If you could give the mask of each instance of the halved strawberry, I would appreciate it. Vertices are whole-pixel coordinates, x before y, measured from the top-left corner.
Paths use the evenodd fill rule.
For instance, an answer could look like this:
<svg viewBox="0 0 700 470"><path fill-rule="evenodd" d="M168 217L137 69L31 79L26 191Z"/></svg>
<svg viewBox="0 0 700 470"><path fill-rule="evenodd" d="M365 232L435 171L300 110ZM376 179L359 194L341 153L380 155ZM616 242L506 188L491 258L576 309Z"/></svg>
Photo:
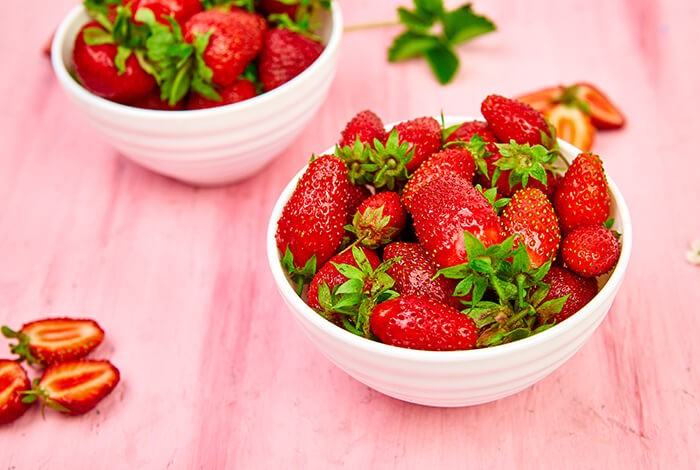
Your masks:
<svg viewBox="0 0 700 470"><path fill-rule="evenodd" d="M22 393L30 389L31 385L26 372L18 362L7 359L0 359L0 425L9 423L17 419L25 413L30 405L22 401Z"/></svg>
<svg viewBox="0 0 700 470"><path fill-rule="evenodd" d="M556 136L570 143L576 147L584 151L589 151L592 147L595 134L595 129L591 122L591 119L580 107L564 104L556 104L551 106L544 111L544 116L552 125L556 130Z"/></svg>
<svg viewBox="0 0 700 470"><path fill-rule="evenodd" d="M24 324L19 331L14 331L6 326L2 326L2 332L5 337L12 339L17 339L17 343L10 346L12 353L19 355L19 361L25 360L30 364L39 364L46 365L84 357L97 347L102 341L104 337L104 331L97 322L91 319L55 318L47 318Z"/></svg>
<svg viewBox="0 0 700 470"><path fill-rule="evenodd" d="M557 86L546 87L536 91L517 96L515 99L529 105L538 111L543 112L551 106L559 101L564 92L564 86L561 85Z"/></svg>
<svg viewBox="0 0 700 470"><path fill-rule="evenodd" d="M623 127L626 121L625 117L621 111L600 89L588 82L579 82L573 85L575 96L581 101L588 105L591 119L594 126L600 129L617 129Z"/></svg>
<svg viewBox="0 0 700 470"><path fill-rule="evenodd" d="M85 413L94 408L99 402L113 391L120 379L120 371L107 360L72 360L51 365L44 372L41 378L34 381L32 390L24 395L25 404L40 400L43 416L46 406L69 415L77 415Z"/></svg>

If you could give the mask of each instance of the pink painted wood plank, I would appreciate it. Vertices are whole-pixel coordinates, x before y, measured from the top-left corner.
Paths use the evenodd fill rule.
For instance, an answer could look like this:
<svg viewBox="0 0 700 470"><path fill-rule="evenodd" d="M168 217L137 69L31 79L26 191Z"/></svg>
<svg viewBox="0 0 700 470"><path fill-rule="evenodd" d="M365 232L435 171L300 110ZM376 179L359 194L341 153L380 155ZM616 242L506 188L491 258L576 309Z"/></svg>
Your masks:
<svg viewBox="0 0 700 470"><path fill-rule="evenodd" d="M14 326L48 314L95 317L107 330L107 339L94 356L110 358L122 371L122 384L94 412L73 419L50 413L44 421L36 408L10 426L0 427L0 469L85 468L400 468L694 468L700 460L700 381L697 371L700 355L700 269L684 262L690 240L700 237L700 160L693 151L700 124L694 104L700 79L700 60L693 47L699 40L700 9L694 0L661 1L521 2L503 0L475 3L474 8L494 19L500 30L461 48L462 69L452 86L439 87L422 62L389 65L384 56L397 27L349 33L344 38L338 72L329 97L312 124L278 160L248 181L222 188L195 189L156 175L125 161L94 134L60 90L40 49L55 25L75 0L33 1L9 3L0 19L1 90L0 137L0 323ZM312 154L333 145L344 123L360 109L373 109L387 121L438 113L476 115L482 98L491 91L512 96L543 86L589 79L607 92L628 115L625 130L598 134L594 147L627 197L635 229L633 256L626 280L608 318L583 349L556 372L528 390L499 402L463 409L434 409L404 403L384 396L355 381L320 356L287 313L267 270L264 246L266 220L281 189ZM346 24L393 19L395 8L409 1L342 1ZM0 357L9 356L4 339L0 341Z"/></svg>

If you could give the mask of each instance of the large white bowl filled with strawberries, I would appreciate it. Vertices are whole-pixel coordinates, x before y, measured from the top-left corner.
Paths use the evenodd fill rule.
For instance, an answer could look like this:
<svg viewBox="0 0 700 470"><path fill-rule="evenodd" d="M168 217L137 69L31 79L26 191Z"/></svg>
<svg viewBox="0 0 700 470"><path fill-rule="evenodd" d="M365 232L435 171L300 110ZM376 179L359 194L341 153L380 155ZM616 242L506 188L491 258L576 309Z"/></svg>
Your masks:
<svg viewBox="0 0 700 470"><path fill-rule="evenodd" d="M251 176L283 151L305 127L325 98L335 73L342 28L342 20L338 4L329 0L296 1L210 0L87 0L69 12L56 31L52 45L52 64L59 82L96 130L124 156L159 173L193 184L210 185L230 183Z"/></svg>
<svg viewBox="0 0 700 470"><path fill-rule="evenodd" d="M351 376L382 393L405 401L434 406L467 406L491 401L516 393L544 378L577 352L607 315L624 277L631 253L631 222L624 198L603 167L603 159L556 138L554 128L530 105L498 95L490 95L482 101L481 117L421 117L387 125L373 111L362 111L347 122L335 147L318 154L286 185L273 211L268 225L267 244L270 267L280 292L299 324L322 353Z"/></svg>

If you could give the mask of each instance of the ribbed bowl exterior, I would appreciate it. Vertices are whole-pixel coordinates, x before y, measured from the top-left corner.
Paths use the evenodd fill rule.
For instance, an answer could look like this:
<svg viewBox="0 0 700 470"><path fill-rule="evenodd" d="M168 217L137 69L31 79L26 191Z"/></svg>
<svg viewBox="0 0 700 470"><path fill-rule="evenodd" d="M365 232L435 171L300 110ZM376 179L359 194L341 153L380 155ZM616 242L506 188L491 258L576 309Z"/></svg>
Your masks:
<svg viewBox="0 0 700 470"><path fill-rule="evenodd" d="M421 351L399 348L360 338L328 322L304 303L296 294L280 265L278 252L274 238L278 219L298 180L305 168L301 169L283 191L274 208L268 225L267 240L268 259L274 280L289 310L313 344L333 363L357 380L382 393L401 400L423 405L442 407L455 407L475 405L492 401L514 394L536 383L561 366L583 346L607 315L623 280L631 254L632 230L629 211L622 195L612 180L608 178L613 201L612 209L618 231L622 233L622 252L616 267L606 278L597 296L580 311L564 322L534 336L508 344L485 349L447 352ZM571 162L580 151L566 142L560 141L561 150ZM447 126L475 118L473 117L445 117Z"/></svg>
<svg viewBox="0 0 700 470"><path fill-rule="evenodd" d="M324 52L307 70L279 88L243 102L211 109L192 111L160 111L140 109L111 102L93 95L77 83L70 74L72 47L78 31L89 19L82 5L74 7L64 19L55 33L52 49L52 62L56 76L69 97L83 112L88 122L116 149L126 157L156 172L196 185L214 185L234 182L251 176L280 154L303 131L326 97L335 73L342 30L342 19L338 3L334 2L333 7L324 20L325 27L321 34L327 44Z"/></svg>

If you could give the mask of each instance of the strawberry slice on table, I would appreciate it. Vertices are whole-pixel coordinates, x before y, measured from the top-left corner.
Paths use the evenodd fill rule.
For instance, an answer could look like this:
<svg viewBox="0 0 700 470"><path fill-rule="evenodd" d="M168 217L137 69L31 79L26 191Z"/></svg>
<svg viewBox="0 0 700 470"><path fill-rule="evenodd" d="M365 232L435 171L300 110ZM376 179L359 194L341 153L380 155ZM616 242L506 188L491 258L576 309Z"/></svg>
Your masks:
<svg viewBox="0 0 700 470"><path fill-rule="evenodd" d="M370 316L371 331L385 344L412 349L429 350L466 350L475 348L478 334L475 323L471 318L457 310L428 297L408 294L381 303L374 308Z"/></svg>
<svg viewBox="0 0 700 470"><path fill-rule="evenodd" d="M515 99L531 106L538 111L543 112L554 104L559 102L564 93L565 87L561 85L557 86L546 87L532 92L517 96Z"/></svg>
<svg viewBox="0 0 700 470"><path fill-rule="evenodd" d="M603 225L589 225L576 228L564 237L561 248L561 255L564 265L580 276L588 278L603 275L612 270L620 257L620 243L617 233Z"/></svg>
<svg viewBox="0 0 700 470"><path fill-rule="evenodd" d="M24 324L19 331L14 331L6 326L2 326L2 332L5 337L17 340L17 343L10 346L11 352L19 356L19 361L25 360L30 364L37 364L46 365L85 357L101 343L104 337L104 331L97 322L91 319L47 318Z"/></svg>
<svg viewBox="0 0 700 470"><path fill-rule="evenodd" d="M501 221L505 238L515 234L515 243L524 243L529 256L531 268L541 267L545 262L553 260L557 253L561 239L560 231L557 217L551 203L545 194L537 188L525 188L516 192L501 213Z"/></svg>
<svg viewBox="0 0 700 470"><path fill-rule="evenodd" d="M31 387L29 379L26 372L19 363L13 360L5 359L0 359L0 425L9 423L14 421L24 414L31 405L22 401L22 392L28 391Z"/></svg>
<svg viewBox="0 0 700 470"><path fill-rule="evenodd" d="M279 27L271 29L265 34L261 52L258 58L258 73L264 91L269 91L278 87L296 77L310 66L320 56L324 49L324 45L315 39L298 32Z"/></svg>
<svg viewBox="0 0 700 470"><path fill-rule="evenodd" d="M574 93L578 100L579 100L587 105L592 122L595 127L601 129L618 129L623 127L626 122L626 118L620 109L598 88L590 83L584 82L580 82L573 85Z"/></svg>
<svg viewBox="0 0 700 470"><path fill-rule="evenodd" d="M29 404L38 400L41 404L43 416L46 406L68 415L80 415L92 410L99 402L112 392L120 380L120 371L107 360L72 360L51 365L46 369L41 377L35 380L31 391L25 393L24 401Z"/></svg>
<svg viewBox="0 0 700 470"><path fill-rule="evenodd" d="M554 207L559 219L562 232L566 234L577 227L587 225L601 225L608 219L611 205L611 199L602 161L598 155L588 152L583 152L576 157L558 184L554 196Z"/></svg>
<svg viewBox="0 0 700 470"><path fill-rule="evenodd" d="M585 151L589 151L592 147L595 135L595 129L591 121L591 117L579 107L563 104L554 104L544 111L544 116L552 125L556 130L556 136L570 143L579 149Z"/></svg>

